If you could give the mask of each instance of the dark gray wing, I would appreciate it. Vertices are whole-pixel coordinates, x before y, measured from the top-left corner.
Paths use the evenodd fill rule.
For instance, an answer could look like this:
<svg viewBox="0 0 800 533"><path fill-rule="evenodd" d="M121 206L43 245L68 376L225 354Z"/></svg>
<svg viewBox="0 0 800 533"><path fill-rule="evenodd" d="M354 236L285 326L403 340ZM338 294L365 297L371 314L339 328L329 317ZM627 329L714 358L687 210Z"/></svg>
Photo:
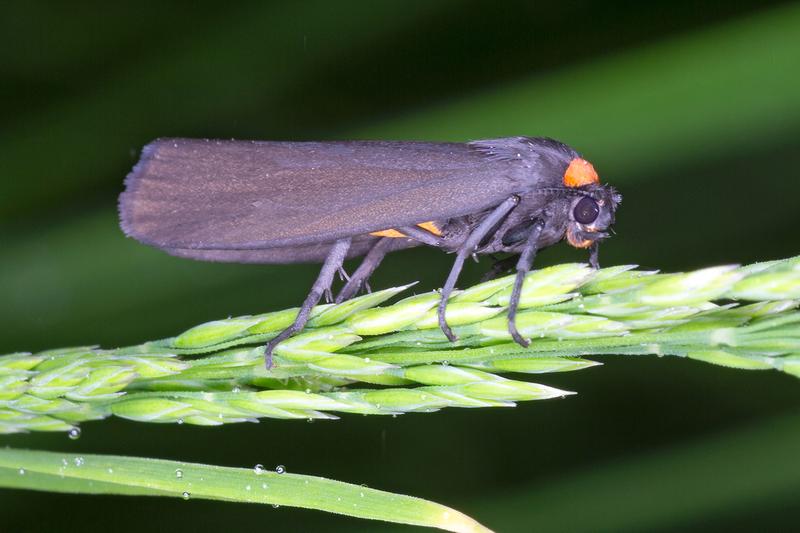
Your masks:
<svg viewBox="0 0 800 533"><path fill-rule="evenodd" d="M293 263L315 263L324 261L330 251L332 243L328 242L323 243L301 244L288 247L279 247L259 249L233 250L169 249L164 250L174 256L204 261L246 263L276 263L280 264ZM370 235L361 235L354 237L346 258L352 258L361 256L366 254L378 238ZM397 238L393 240L391 251L417 246L420 243L407 239Z"/></svg>
<svg viewBox="0 0 800 533"><path fill-rule="evenodd" d="M241 261L225 251L287 249L251 262L282 261L290 246L307 245L309 257L320 258L313 246L344 237L432 220L443 220L492 207L524 187L518 163L493 159L471 145L451 143L357 141L351 142L275 142L160 139L144 147L141 159L126 180L126 189L120 198L121 223L125 234L178 255L225 261Z"/></svg>

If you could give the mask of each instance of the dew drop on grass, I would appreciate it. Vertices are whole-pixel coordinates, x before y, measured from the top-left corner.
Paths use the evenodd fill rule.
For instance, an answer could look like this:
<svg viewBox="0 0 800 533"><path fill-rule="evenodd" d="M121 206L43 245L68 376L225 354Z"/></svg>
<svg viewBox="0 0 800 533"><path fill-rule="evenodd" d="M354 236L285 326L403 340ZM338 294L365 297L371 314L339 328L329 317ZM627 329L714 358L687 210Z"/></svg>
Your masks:
<svg viewBox="0 0 800 533"><path fill-rule="evenodd" d="M184 424L184 420L182 418L178 418L176 422L179 426L180 425Z"/></svg>
<svg viewBox="0 0 800 533"><path fill-rule="evenodd" d="M84 463L84 459L81 457L76 457L74 460L74 464L79 467L83 465Z"/></svg>
<svg viewBox="0 0 800 533"><path fill-rule="evenodd" d="M182 494L182 499L185 500L189 500L191 496L189 492L188 491L184 491Z"/></svg>
<svg viewBox="0 0 800 533"><path fill-rule="evenodd" d="M253 469L256 475L261 475L264 471L265 470L263 465L261 464L256 464Z"/></svg>
<svg viewBox="0 0 800 533"><path fill-rule="evenodd" d="M371 361L372 360L368 357L365 357L364 360L365 363L370 363Z"/></svg>
<svg viewBox="0 0 800 533"><path fill-rule="evenodd" d="M113 474L113 470L112 468L108 468L107 471L108 474Z"/></svg>
<svg viewBox="0 0 800 533"><path fill-rule="evenodd" d="M179 479L183 478L183 471L180 469L176 469L175 472L175 476L178 480Z"/></svg>
<svg viewBox="0 0 800 533"><path fill-rule="evenodd" d="M272 507L275 509L277 509L281 506L278 504L272 504Z"/></svg>
<svg viewBox="0 0 800 533"><path fill-rule="evenodd" d="M78 427L74 427L68 431L68 438L72 440L76 440L80 438L81 434L81 429Z"/></svg>
<svg viewBox="0 0 800 533"><path fill-rule="evenodd" d="M251 491L252 488L249 484L245 486L245 490L247 491Z"/></svg>
<svg viewBox="0 0 800 533"><path fill-rule="evenodd" d="M278 465L275 470L277 474L282 474L286 473L286 469L284 465Z"/></svg>
<svg viewBox="0 0 800 533"><path fill-rule="evenodd" d="M18 472L20 476L21 475L25 475L26 474L26 470L23 468L19 468Z"/></svg>
<svg viewBox="0 0 800 533"><path fill-rule="evenodd" d="M267 489L268 487L267 482L266 484L265 482L261 484L262 489Z"/></svg>
<svg viewBox="0 0 800 533"><path fill-rule="evenodd" d="M311 392L312 392L310 388L306 388L305 391L306 394L311 394Z"/></svg>

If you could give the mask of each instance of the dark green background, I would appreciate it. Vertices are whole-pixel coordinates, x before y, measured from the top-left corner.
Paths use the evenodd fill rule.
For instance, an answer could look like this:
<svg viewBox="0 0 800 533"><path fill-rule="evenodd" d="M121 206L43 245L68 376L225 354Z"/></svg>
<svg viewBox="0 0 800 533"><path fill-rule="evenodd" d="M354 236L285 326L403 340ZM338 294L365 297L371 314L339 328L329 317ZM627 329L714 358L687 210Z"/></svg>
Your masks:
<svg viewBox="0 0 800 533"><path fill-rule="evenodd" d="M601 261L673 270L797 255L800 181L800 5L780 2L518 2L454 1L185 3L3 2L0 20L0 325L0 353L81 344L123 345L168 336L207 319L275 310L300 303L318 268L204 264L173 258L123 237L117 226L114 202L142 144L158 136L307 140L360 138L462 140L513 135L548 135L575 145L624 196L615 237L602 249ZM677 359L607 357L603 367L572 374L539 376L542 382L581 393L568 399L529 403L510 410L456 410L391 418L346 416L335 422L265 421L261 424L210 428L147 425L115 420L86 424L78 442L56 433L4 437L0 444L41 449L148 456L236 466L285 464L288 469L429 498L458 508L500 531L760 531L795 529L800 508L800 383L779 373L735 371ZM299 510L181 500L71 496L3 491L0 495L3 531L165 530L394 531L396 527ZM385 287L420 279L424 290L440 287L452 258L428 249L403 252L385 261L372 286ZM562 244L541 254L539 265L583 259L583 255ZM476 281L488 263L469 266L461 285Z"/></svg>

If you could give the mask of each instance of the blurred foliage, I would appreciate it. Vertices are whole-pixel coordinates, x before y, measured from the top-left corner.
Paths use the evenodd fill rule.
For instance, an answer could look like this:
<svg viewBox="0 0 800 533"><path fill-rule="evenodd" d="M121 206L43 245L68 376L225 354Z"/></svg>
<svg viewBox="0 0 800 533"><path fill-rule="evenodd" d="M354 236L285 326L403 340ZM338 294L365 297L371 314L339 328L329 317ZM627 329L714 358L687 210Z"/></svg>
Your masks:
<svg viewBox="0 0 800 533"><path fill-rule="evenodd" d="M460 140L519 134L552 136L576 145L625 196L614 237L601 251L602 261L681 270L797 255L800 110L800 6L778 2L505 2L451 1L315 2L100 3L8 2L0 22L0 131L1 353L74 344L126 345L165 336L204 320L279 309L300 303L318 268L203 264L172 258L122 237L113 208L123 179L144 143L161 135L283 139L382 138ZM238 466L262 463L428 498L450 505L504 531L555 530L684 530L787 529L794 525L800 479L790 467L798 435L796 382L788 376L727 371L687 361L614 359L602 371L548 377L547 385L582 391L578 398L502 411L454 411L395 419L347 417L338 424L274 423L218 428L152 427L121 421L87 424L79 442L57 435L13 436L4 442L17 447L148 456ZM103 513L118 518L121 530L221 528L234 522L242 528L353 530L364 524L321 514L203 502L181 502L3 492L0 507L8 530L83 530L106 525ZM452 259L434 250L412 250L389 257L373 282L377 288L420 280L424 291L441 285ZM582 257L562 244L539 255L540 265ZM472 265L461 283L472 284L488 266ZM572 513L570 522L558 522L558 508ZM735 490L731 478L752 490ZM430 436L422 448L417 435Z"/></svg>

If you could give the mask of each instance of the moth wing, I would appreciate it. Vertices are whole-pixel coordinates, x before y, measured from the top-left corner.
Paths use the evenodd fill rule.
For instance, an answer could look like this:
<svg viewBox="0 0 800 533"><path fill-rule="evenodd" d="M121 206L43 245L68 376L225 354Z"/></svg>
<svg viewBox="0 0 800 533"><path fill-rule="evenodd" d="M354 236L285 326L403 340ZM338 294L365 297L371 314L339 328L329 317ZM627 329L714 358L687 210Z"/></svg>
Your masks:
<svg viewBox="0 0 800 533"><path fill-rule="evenodd" d="M280 264L293 263L316 263L324 261L330 251L332 243L328 242L303 244L286 247L281 247L258 249L236 250L168 249L167 247L166 252L174 256L204 261L246 263L276 263ZM353 238L347 257L352 258L361 256L366 254L378 238L370 235L361 235ZM391 251L418 246L416 242L409 239L394 239Z"/></svg>
<svg viewBox="0 0 800 533"><path fill-rule="evenodd" d="M286 262L291 247L306 246L306 260L318 260L321 252L313 252L314 246L348 236L365 235L375 231L432 220L443 220L492 207L521 187L511 176L508 161L495 161L466 144L446 143L360 141L348 142L278 142L160 139L144 147L140 161L126 179L126 189L120 197L121 226L128 236L178 255L191 256L190 250L208 251L205 257L197 253L196 258L239 261L223 251L282 249L271 254L251 255L251 262ZM214 259L209 251L220 250Z"/></svg>

